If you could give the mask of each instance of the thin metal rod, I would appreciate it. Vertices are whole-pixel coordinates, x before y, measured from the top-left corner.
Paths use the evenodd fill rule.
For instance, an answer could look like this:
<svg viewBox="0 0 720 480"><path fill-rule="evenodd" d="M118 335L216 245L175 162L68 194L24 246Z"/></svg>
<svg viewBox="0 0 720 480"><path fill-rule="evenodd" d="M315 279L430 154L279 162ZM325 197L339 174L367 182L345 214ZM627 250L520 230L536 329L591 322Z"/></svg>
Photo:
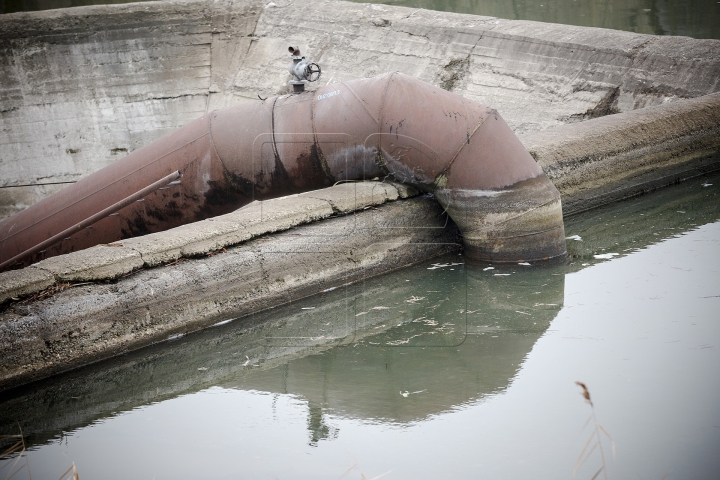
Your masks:
<svg viewBox="0 0 720 480"><path fill-rule="evenodd" d="M52 185L56 185L73 184L78 182L76 181L65 181L61 182L54 182L44 183L30 184L26 184L10 185L0 186L0 189L11 188L30 187L43 186Z"/></svg>
<svg viewBox="0 0 720 480"><path fill-rule="evenodd" d="M0 271L15 262L19 261L52 245L58 241L66 238L81 230L114 213L139 199L148 195L158 189L176 180L181 177L180 171L176 171L151 184L118 202L108 207L67 229L53 236L46 240L0 264Z"/></svg>

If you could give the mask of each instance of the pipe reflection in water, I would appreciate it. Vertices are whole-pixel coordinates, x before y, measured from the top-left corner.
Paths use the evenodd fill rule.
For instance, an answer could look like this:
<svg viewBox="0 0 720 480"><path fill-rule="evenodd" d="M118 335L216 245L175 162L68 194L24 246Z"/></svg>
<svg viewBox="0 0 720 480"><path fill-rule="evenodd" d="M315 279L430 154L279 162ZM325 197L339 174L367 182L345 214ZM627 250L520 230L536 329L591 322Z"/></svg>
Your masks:
<svg viewBox="0 0 720 480"><path fill-rule="evenodd" d="M623 255L720 219L717 189L702 186L720 183L720 175L715 175L573 217L567 220L567 235L581 239L569 241L569 265L547 268L519 265L494 268L462 265L463 257L453 254L375 279L338 288L274 310L244 318L13 391L5 392L0 404L0 434L14 434L20 421L31 445L39 445L90 424L132 409L216 386L295 394L309 402L308 433L310 444L338 434L324 419L324 412L386 422L413 422L505 389L534 344L563 306L564 274L602 260L594 257L608 252Z"/></svg>
<svg viewBox="0 0 720 480"><path fill-rule="evenodd" d="M347 416L396 422L413 422L506 388L526 355L562 306L564 278L553 269L532 269L513 275L521 266L503 272L462 265L462 257L454 253L411 268L318 295L284 307L216 327L10 392L14 396L3 403L0 433L13 433L18 419L34 446L103 418L144 405L215 386L294 394L310 402L309 424L311 442L333 435L332 429L324 423L322 412L329 410Z"/></svg>

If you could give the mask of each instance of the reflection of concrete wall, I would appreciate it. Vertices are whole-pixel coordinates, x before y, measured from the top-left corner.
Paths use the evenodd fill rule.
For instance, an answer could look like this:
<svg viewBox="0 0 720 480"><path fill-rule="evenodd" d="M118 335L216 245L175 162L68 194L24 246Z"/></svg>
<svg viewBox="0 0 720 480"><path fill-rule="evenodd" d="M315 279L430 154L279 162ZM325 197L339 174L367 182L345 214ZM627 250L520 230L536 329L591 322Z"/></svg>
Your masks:
<svg viewBox="0 0 720 480"><path fill-rule="evenodd" d="M701 186L705 182L717 185L720 181L720 177L717 172L711 176L697 179L635 199L631 202L622 202L580 215L570 217L565 220L566 235L571 236L579 235L583 241L567 240L568 258L580 269L583 262L594 262L594 254L611 253L624 254L665 240L681 234L700 225L712 223L720 219L720 210L718 204L720 197L716 190Z"/></svg>
<svg viewBox="0 0 720 480"><path fill-rule="evenodd" d="M564 277L552 275L553 270L540 270L524 276L494 277L492 271L464 271L457 267L455 281L439 282L434 278L405 282L406 277L421 279L427 264L333 291L274 310L76 371L9 393L13 397L1 404L0 434L13 433L18 419L33 445L43 443L59 433L79 428L96 420L149 403L215 386L297 394L313 405L311 427L322 430L322 410L363 419L382 418L399 422L414 421L504 389L533 345L562 306ZM446 348L396 347L375 344L385 339L385 343L417 333L412 322L397 327L398 319L430 317L442 322L448 317L462 332L461 345ZM443 308L433 308L434 302L409 304L405 301L430 288L439 290L437 298L448 298ZM374 315L355 315L379 304L393 306ZM467 325L461 327L464 316L445 314L467 309ZM522 309L532 314L511 316L506 313ZM539 303L553 306L533 307Z"/></svg>
<svg viewBox="0 0 720 480"><path fill-rule="evenodd" d="M190 1L186 2L150 2L2 15L0 19L0 129L6 137L0 144L0 186L74 181L212 109L286 91L287 44L293 43L323 66L323 82L334 82L399 70L497 108L519 133L541 130L556 125L638 108L682 97L695 97L716 91L720 54L720 42L666 37L650 37L633 33L461 15L377 5L301 0L266 8L259 0ZM0 217L34 203L56 187L20 187L0 190Z"/></svg>

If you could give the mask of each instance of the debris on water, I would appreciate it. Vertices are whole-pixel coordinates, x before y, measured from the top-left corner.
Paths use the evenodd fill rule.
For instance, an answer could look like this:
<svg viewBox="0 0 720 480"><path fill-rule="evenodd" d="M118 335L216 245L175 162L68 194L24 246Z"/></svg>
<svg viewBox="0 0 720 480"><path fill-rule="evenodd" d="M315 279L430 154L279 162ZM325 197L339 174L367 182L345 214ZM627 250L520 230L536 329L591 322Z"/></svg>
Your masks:
<svg viewBox="0 0 720 480"><path fill-rule="evenodd" d="M528 266L532 265L528 262L522 262L518 263L518 265Z"/></svg>
<svg viewBox="0 0 720 480"><path fill-rule="evenodd" d="M484 267L483 271L494 270L494 267L490 266L485 268Z"/></svg>
<svg viewBox="0 0 720 480"><path fill-rule="evenodd" d="M315 309L315 307L302 307L301 310L308 310Z"/></svg>
<svg viewBox="0 0 720 480"><path fill-rule="evenodd" d="M326 293L334 290L338 288L339 287L331 287L329 288L328 288L324 290L322 290L322 293Z"/></svg>
<svg viewBox="0 0 720 480"><path fill-rule="evenodd" d="M512 274L505 274L498 273L494 274L494 276L509 276Z"/></svg>
<svg viewBox="0 0 720 480"><path fill-rule="evenodd" d="M531 316L531 314L526 312L518 311L514 311L517 313Z"/></svg>
<svg viewBox="0 0 720 480"><path fill-rule="evenodd" d="M364 315L365 315L369 312L365 311L363 312L361 312L355 315L357 317Z"/></svg>
<svg viewBox="0 0 720 480"><path fill-rule="evenodd" d="M372 307L371 310L387 310L391 309L389 307L381 306L374 306L376 307Z"/></svg>
<svg viewBox="0 0 720 480"><path fill-rule="evenodd" d="M677 213L681 213L684 214L687 212L683 211L677 211Z"/></svg>
<svg viewBox="0 0 720 480"><path fill-rule="evenodd" d="M247 366L250 362L250 360L248 356L246 354L246 361L244 362L242 366Z"/></svg>
<svg viewBox="0 0 720 480"><path fill-rule="evenodd" d="M708 187L714 185L710 183L705 182L707 183L703 183L702 186L704 187Z"/></svg>
<svg viewBox="0 0 720 480"><path fill-rule="evenodd" d="M594 258L597 259L610 259L614 257L619 255L619 253L606 253L604 254L594 255Z"/></svg>
<svg viewBox="0 0 720 480"><path fill-rule="evenodd" d="M450 267L464 264L462 263L456 263L451 263L442 264L436 263L431 265L433 266L427 268L428 270L432 270L440 268Z"/></svg>
<svg viewBox="0 0 720 480"><path fill-rule="evenodd" d="M169 341L175 340L183 337L184 335L183 333L179 333L177 334L171 335L166 339Z"/></svg>
<svg viewBox="0 0 720 480"><path fill-rule="evenodd" d="M565 238L567 239L565 240L571 240L582 241L582 238L578 235L573 235Z"/></svg>
<svg viewBox="0 0 720 480"><path fill-rule="evenodd" d="M582 263L581 266L588 266L591 264L587 263Z"/></svg>
<svg viewBox="0 0 720 480"><path fill-rule="evenodd" d="M206 371L209 369L206 367L200 367L196 369L199 371Z"/></svg>
<svg viewBox="0 0 720 480"><path fill-rule="evenodd" d="M423 389L423 390L411 392L407 391L400 391L400 393L403 397L407 398L410 395L426 392L427 390L428 389Z"/></svg>
<svg viewBox="0 0 720 480"><path fill-rule="evenodd" d="M421 300L423 300L427 297L422 297L412 296L411 298L406 300L407 303L415 303Z"/></svg>

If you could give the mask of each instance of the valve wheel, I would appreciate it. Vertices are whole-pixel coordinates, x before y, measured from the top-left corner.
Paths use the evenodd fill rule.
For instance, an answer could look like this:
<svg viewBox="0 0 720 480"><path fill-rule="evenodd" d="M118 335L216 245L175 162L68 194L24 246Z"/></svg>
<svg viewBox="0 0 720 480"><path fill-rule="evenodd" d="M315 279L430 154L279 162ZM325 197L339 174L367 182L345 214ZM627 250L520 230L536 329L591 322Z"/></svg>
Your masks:
<svg viewBox="0 0 720 480"><path fill-rule="evenodd" d="M310 82L315 82L320 78L321 74L321 68L318 64L314 63L309 63L305 68L304 77Z"/></svg>

